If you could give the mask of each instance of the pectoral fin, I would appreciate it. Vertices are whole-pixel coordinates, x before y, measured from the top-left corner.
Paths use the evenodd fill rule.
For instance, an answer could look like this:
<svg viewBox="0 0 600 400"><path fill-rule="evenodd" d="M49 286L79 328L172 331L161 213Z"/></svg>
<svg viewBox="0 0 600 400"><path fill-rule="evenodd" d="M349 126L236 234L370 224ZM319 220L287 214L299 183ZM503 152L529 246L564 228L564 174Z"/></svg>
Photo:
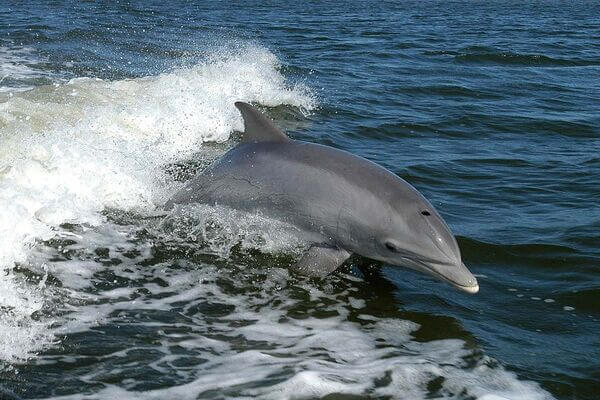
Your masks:
<svg viewBox="0 0 600 400"><path fill-rule="evenodd" d="M351 254L350 252L336 247L329 247L313 245L308 250L296 264L295 263L294 269L304 275L316 277L323 277L336 270Z"/></svg>

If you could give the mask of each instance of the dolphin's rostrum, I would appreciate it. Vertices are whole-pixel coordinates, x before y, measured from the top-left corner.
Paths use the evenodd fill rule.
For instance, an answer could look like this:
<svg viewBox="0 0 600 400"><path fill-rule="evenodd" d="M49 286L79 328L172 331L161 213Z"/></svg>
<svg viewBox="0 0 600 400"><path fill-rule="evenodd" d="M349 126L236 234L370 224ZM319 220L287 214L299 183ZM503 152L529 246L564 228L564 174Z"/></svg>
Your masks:
<svg viewBox="0 0 600 400"><path fill-rule="evenodd" d="M259 212L298 227L312 245L294 267L308 275L323 276L335 270L353 253L394 265L404 266L428 273L470 293L476 293L479 289L477 281L462 262L459 247L448 226L430 203L414 188L404 180L380 166L365 159L331 147L290 139L267 118L249 104L237 101L236 106L243 116L245 127L241 143L203 172L195 177L165 205L170 209L174 204L189 203L217 204L251 212Z"/></svg>

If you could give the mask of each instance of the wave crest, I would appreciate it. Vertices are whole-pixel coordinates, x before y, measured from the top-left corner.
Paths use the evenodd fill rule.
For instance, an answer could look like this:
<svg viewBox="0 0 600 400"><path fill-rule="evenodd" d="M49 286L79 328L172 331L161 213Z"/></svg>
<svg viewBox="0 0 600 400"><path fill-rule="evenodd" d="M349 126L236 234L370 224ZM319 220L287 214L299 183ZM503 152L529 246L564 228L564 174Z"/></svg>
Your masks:
<svg viewBox="0 0 600 400"><path fill-rule="evenodd" d="M26 262L29 250L39 240L46 240L62 232L61 224L70 223L96 225L105 221L101 213L106 208L147 211L162 203L176 185L164 170L167 165L194 156L202 158L202 144L206 142L224 142L232 132L244 128L241 117L233 105L234 101L256 102L268 106L285 104L308 110L315 108L315 100L307 86L290 84L280 72L280 62L274 54L265 48L251 45L230 49L216 49L204 61L192 67L179 69L156 76L112 81L88 78L75 78L66 83L39 87L27 92L15 94L0 104L0 148L0 237L0 268L10 274L15 263ZM0 309L12 302L27 301L30 306L44 301L44 295L31 286L17 283L12 279L2 279L0 285ZM34 340L15 346L0 342L3 360L17 358L43 347L47 340ZM13 307L19 319L30 322L33 312L29 306ZM14 318L2 319L2 325L9 328L20 325ZM36 330L25 328L20 336L32 338ZM0 340L8 340L6 336L0 336Z"/></svg>

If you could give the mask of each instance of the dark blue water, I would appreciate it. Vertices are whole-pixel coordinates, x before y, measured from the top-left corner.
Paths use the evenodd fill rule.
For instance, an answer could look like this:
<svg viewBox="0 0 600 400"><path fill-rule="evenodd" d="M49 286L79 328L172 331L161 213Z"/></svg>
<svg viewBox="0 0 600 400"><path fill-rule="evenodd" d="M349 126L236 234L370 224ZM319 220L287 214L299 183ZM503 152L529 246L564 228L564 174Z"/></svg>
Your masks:
<svg viewBox="0 0 600 400"><path fill-rule="evenodd" d="M6 246L0 248L0 265L6 272L0 297L1 386L8 392L24 398L110 398L118 395L137 398L310 397L354 395L370 398L531 398L594 399L600 396L600 6L595 2L260 2L193 4L174 2L120 2L86 3L54 2L0 4L0 193ZM236 99L255 102L294 138L344 149L379 163L413 184L437 207L457 235L465 263L479 278L481 293L469 297L444 284L405 269L383 265L379 273L359 270L370 261L355 258L325 283L264 273L282 260L273 258L267 231L258 254L239 245L256 226L253 221L242 234L230 227L211 237L212 215L188 225L151 216L177 185L234 144L240 121L232 105ZM390 351L365 366L338 349L336 333L344 332L366 347L372 337ZM292 341L285 320L318 321ZM239 328L265 325L264 340ZM258 352L282 358L281 364L248 356ZM386 337L391 322L401 324L397 340ZM323 335L312 345L298 345L309 335ZM250 365L233 377L227 374L243 363ZM196 344L201 341L222 341L224 347ZM428 365L411 376L409 365ZM204 291L194 288L205 280L213 287Z"/></svg>

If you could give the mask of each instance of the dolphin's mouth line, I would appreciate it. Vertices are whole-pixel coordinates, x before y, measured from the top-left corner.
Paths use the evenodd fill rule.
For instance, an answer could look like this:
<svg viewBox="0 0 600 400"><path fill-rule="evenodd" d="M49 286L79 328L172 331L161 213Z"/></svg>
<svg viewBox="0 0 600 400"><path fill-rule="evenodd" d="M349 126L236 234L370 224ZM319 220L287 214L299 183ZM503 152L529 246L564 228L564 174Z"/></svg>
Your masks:
<svg viewBox="0 0 600 400"><path fill-rule="evenodd" d="M434 269L431 265L426 262L419 259L404 257L403 258L408 261L417 264L426 270L427 272L436 277L451 284L456 287L468 293L474 294L479 291L479 286L477 282L473 276L474 284L472 285L465 285L457 282L451 279L447 276ZM444 264L438 264L441 265L446 265Z"/></svg>
<svg viewBox="0 0 600 400"><path fill-rule="evenodd" d="M470 286L460 284L454 281L453 281L442 274L430 268L427 268L427 271L458 288L469 293L477 293L479 290L479 286L476 282L474 285L468 285Z"/></svg>
<svg viewBox="0 0 600 400"><path fill-rule="evenodd" d="M419 264L423 264L424 266L428 266L427 262L428 263L440 265L448 265L448 266L452 265L451 263L443 262L432 258L428 258L422 257L415 253L410 252L405 250L400 250L395 253L399 255L403 258L411 262L415 262Z"/></svg>

